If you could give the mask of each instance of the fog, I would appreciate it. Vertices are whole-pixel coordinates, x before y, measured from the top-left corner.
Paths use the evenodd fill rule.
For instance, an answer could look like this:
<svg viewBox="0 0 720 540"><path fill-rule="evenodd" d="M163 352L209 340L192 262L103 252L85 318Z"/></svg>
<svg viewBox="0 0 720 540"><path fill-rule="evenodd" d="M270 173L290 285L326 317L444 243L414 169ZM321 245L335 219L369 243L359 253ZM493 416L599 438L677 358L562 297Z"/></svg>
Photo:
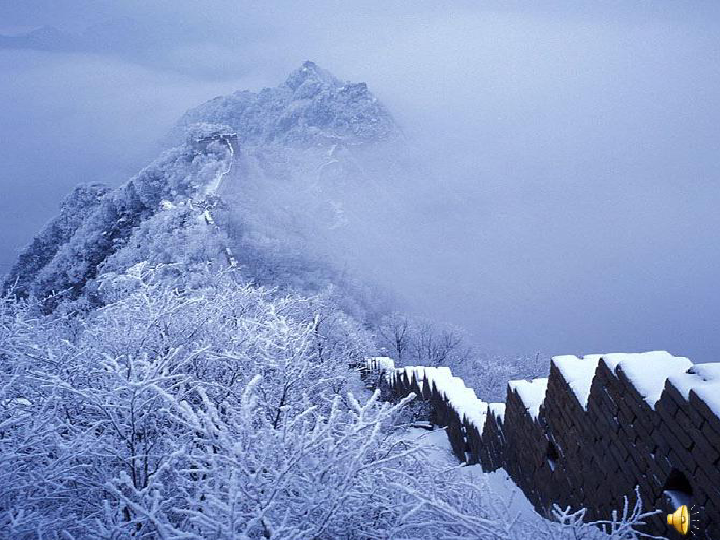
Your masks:
<svg viewBox="0 0 720 540"><path fill-rule="evenodd" d="M0 34L17 34L48 24L75 36L94 26L97 39L56 50L0 49L0 133L0 274L43 223L54 215L60 198L75 184L85 181L123 182L158 153L158 142L185 109L220 94L278 84L305 59L312 59L341 78L366 82L391 111L425 159L432 185L422 187L438 197L423 201L407 196L403 227L388 227L384 253L373 244L353 246L369 263L360 269L398 293L409 310L464 326L482 349L512 354L542 351L549 354L664 349L702 361L716 360L720 352L720 291L717 286L720 191L718 124L720 120L720 10L710 2L545 2L542 9L517 2L458 2L440 7L428 2L280 3L261 8L240 2L137 2L43 1L0 7ZM389 223L378 207L376 224ZM124 24L97 27L112 19Z"/></svg>

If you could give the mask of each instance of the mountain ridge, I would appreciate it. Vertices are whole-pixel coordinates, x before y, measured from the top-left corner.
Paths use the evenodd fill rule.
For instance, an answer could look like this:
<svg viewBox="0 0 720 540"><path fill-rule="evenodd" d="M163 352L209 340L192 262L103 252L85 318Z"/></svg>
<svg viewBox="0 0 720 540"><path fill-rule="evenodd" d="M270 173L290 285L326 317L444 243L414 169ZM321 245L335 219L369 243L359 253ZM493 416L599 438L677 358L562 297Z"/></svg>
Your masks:
<svg viewBox="0 0 720 540"><path fill-rule="evenodd" d="M244 91L210 101L186 113L180 121L182 140L125 183L114 189L99 184L77 188L70 200L22 252L2 287L24 297L52 298L50 310L64 299L88 299L103 273L120 272L140 262L175 266L175 271L192 272L193 267L224 263L230 241L213 216L209 228L207 208L224 205L219 193L206 193L221 174L243 175L243 184L266 185L290 176L301 181L285 192L316 209L329 203L316 194L317 180L328 181L328 165L341 168L343 157L334 150L336 146L367 146L401 135L390 115L363 83L344 83L309 60L289 75L285 82L273 89L265 89L256 94ZM238 208L235 213L245 213L240 222L241 234L257 242L257 229L263 229L262 242L276 243L278 235L293 235L279 224L286 223L275 211L278 193L271 190L262 199L272 217L263 217L263 208ZM283 244L297 256L298 238L286 237ZM239 140L237 152L221 138L230 134ZM70 218L65 210L68 204L74 208ZM332 211L342 213L331 200Z"/></svg>

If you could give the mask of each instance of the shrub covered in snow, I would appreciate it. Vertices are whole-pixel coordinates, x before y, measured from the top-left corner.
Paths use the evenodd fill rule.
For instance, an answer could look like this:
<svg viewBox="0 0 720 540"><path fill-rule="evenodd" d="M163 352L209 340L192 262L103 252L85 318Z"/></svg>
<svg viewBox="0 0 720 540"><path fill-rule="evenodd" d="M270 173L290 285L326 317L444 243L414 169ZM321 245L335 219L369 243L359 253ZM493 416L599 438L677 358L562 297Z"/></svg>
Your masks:
<svg viewBox="0 0 720 540"><path fill-rule="evenodd" d="M0 534L9 538L144 538L183 539L228 538L525 538L537 524L510 520L481 490L426 459L414 445L397 445L390 435L405 404L378 403L376 394L363 404L349 392L350 364L359 363L371 345L368 335L354 319L335 315L327 300L284 295L238 282L233 274L207 274L197 287L169 278L159 269L139 264L126 273L105 276L98 291L105 305L81 317L66 315L43 316L33 303L5 298L0 305ZM556 525L549 525L539 538L559 538Z"/></svg>

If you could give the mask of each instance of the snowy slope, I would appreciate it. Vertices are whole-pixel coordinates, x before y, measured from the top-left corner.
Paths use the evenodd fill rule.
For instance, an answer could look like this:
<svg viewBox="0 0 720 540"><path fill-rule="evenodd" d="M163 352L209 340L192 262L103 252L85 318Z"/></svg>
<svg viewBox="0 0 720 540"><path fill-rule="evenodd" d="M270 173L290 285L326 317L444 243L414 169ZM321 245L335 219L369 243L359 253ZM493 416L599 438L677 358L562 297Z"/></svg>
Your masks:
<svg viewBox="0 0 720 540"><path fill-rule="evenodd" d="M87 292L86 287L104 272L121 271L143 261L167 264L180 263L185 265L204 264L222 256L222 242L217 239L218 231L207 227L202 216L204 209L192 201L205 201L208 191L221 175L228 171L232 156L226 145L214 144L199 151L190 140L184 144L169 150L125 184L115 189L97 185L78 189L64 204L61 215L50 223L23 252L11 272L5 289L18 282L15 293L53 299L47 303L51 309L61 300L81 298Z"/></svg>
<svg viewBox="0 0 720 540"><path fill-rule="evenodd" d="M486 491L490 497L497 499L508 511L508 517L521 516L524 520L538 521L543 519L536 512L527 498L503 469L488 473L484 472L479 464L460 467L460 477ZM441 469L454 468L459 466L457 459L453 453L445 430L439 429L430 431L420 428L408 428L403 437L407 440L418 444L422 447L424 456L433 463L436 468Z"/></svg>

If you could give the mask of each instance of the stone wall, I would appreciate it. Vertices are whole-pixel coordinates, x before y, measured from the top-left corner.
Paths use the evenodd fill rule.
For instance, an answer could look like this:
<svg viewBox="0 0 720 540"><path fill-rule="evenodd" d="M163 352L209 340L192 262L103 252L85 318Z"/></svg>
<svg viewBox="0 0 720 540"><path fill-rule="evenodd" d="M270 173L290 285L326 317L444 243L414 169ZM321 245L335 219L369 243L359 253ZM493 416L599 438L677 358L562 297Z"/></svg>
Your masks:
<svg viewBox="0 0 720 540"><path fill-rule="evenodd" d="M385 382L391 394L399 398L412 392L432 404L434 423L446 427L453 450L461 461L480 464L488 472L504 467L541 515L549 515L553 505L587 508L590 520L610 519L614 510L622 509L626 496L633 504L637 487L645 510L661 509L663 513L650 521L646 533L672 536L663 514L673 512L680 504L687 503L698 528L694 537L720 539L720 401L720 364L692 365L689 360L661 352L635 354L590 355L583 358L565 356L553 358L548 379L509 382L505 404L486 404L445 368L396 368L384 360Z"/></svg>

